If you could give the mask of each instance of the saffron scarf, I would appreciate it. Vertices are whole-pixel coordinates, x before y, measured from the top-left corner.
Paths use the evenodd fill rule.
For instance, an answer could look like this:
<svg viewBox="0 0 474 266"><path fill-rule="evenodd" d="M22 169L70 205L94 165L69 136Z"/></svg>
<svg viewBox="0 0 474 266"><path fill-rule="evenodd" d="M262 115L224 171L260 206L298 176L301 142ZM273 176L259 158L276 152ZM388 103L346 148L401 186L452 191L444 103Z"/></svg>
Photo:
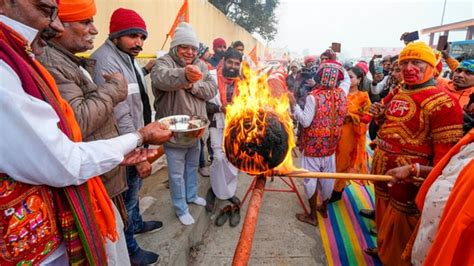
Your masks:
<svg viewBox="0 0 474 266"><path fill-rule="evenodd" d="M227 87L234 82L235 82L234 86L234 91L233 95L238 95L238 88L236 80L238 78L233 79L224 77L223 72L223 66L217 69L218 88L220 96L221 104L224 105L227 103Z"/></svg>
<svg viewBox="0 0 474 266"><path fill-rule="evenodd" d="M58 200L58 211L61 225L71 228L69 220L73 219L75 227L67 233L73 236L75 228L79 234L80 241L70 241L63 229L71 261L81 256L77 253L84 251L89 264L106 264L107 260L105 252L105 237L115 242L118 237L116 230L115 218L110 199L99 177L93 177L80 186L71 186L60 189L53 189L55 196ZM81 132L71 108L66 101L61 98L59 91L54 80L44 67L30 56L31 50L26 40L12 29L0 22L0 58L6 62L17 74L22 82L23 90L32 96L47 102L52 106L59 118L58 127L73 141L78 142L82 140ZM67 198L67 204L60 200L65 197ZM68 218L71 213L73 217Z"/></svg>

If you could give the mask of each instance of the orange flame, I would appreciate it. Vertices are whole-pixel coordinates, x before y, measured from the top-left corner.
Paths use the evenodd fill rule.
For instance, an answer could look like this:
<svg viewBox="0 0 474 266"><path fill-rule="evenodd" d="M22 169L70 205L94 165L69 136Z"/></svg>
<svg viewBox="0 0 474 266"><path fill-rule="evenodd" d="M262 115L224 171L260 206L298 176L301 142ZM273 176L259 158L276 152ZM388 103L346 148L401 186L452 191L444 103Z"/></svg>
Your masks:
<svg viewBox="0 0 474 266"><path fill-rule="evenodd" d="M238 82L238 93L234 94L233 100L226 108L226 114L224 134L226 146L231 145L233 151L225 151L229 159L233 164L241 170L253 175L263 173L270 170L285 171L295 170L292 159L292 150L295 146L295 138L293 130L293 121L290 115L290 104L287 89L285 92L277 91L272 91L267 82L268 75L266 73L260 74L250 69L247 65L243 65L243 79ZM288 147L284 159L276 168L272 169L263 157L256 153L250 154L240 149L247 143L255 143L260 144L258 140L266 137L266 122L270 115L278 120L283 125L284 129L288 136ZM237 130L237 134L230 135L233 130ZM235 165L234 160L238 160L240 165ZM229 152L233 155L229 157Z"/></svg>

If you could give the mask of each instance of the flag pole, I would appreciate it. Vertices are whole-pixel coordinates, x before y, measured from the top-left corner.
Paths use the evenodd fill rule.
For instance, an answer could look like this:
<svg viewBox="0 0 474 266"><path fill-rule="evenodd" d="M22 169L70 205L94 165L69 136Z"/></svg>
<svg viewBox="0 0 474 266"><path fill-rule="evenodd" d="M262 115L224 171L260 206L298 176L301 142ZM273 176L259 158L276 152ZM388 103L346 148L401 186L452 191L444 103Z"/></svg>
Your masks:
<svg viewBox="0 0 474 266"><path fill-rule="evenodd" d="M166 37L162 46L160 50L164 50L163 49L169 37L169 32L167 35L166 33Z"/></svg>

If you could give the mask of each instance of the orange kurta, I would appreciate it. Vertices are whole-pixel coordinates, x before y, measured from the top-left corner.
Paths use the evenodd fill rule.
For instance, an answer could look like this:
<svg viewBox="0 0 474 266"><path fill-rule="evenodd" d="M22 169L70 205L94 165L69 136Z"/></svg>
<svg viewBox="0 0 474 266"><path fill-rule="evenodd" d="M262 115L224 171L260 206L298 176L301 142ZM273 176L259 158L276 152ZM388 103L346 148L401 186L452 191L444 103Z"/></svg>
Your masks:
<svg viewBox="0 0 474 266"><path fill-rule="evenodd" d="M367 92L359 91L351 93L347 96L348 112L342 128L341 138L338 144L336 152L336 172L341 173L368 173L367 160L367 154L365 148L366 140L367 124L370 119L368 112L371 102ZM334 187L335 191L339 192L343 190L347 182L343 180L337 180Z"/></svg>
<svg viewBox="0 0 474 266"><path fill-rule="evenodd" d="M457 99L460 104L461 108L465 108L463 107L468 104L470 98L469 98L472 93L474 93L474 86L462 89L456 89L452 81L451 81L447 84L447 88L449 92L453 94L453 96Z"/></svg>
<svg viewBox="0 0 474 266"><path fill-rule="evenodd" d="M377 145L374 155L372 174L382 174L395 167L417 163L424 165L431 165L441 159L447 152L462 137L462 111L457 101L443 89L432 87L427 87L414 90L401 89L395 94L389 95L384 101L386 105L385 120L378 132ZM414 203L418 187L411 183L401 184L396 184L389 188L383 182L376 182L376 195L383 193L385 206L376 204L376 225L378 229L378 237L377 241L379 256L384 265L409 265L401 257L407 243L418 221L419 213ZM376 203L381 201L380 196Z"/></svg>
<svg viewBox="0 0 474 266"><path fill-rule="evenodd" d="M474 183L472 176L474 172L474 159L463 168L458 177L451 192L440 220L439 226L432 245L423 265L474 265ZM421 211L424 205L430 203L425 201L426 196L431 186L441 173L452 157L460 151L461 147L474 141L474 129L471 129L462 140L457 143L449 152L432 170L420 189L417 197L416 202Z"/></svg>

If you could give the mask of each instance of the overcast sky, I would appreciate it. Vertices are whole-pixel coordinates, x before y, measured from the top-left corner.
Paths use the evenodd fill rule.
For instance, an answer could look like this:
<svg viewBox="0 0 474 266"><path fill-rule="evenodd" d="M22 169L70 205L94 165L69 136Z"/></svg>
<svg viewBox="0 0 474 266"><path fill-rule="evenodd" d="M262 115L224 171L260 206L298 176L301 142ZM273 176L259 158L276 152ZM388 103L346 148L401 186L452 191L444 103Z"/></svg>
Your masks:
<svg viewBox="0 0 474 266"><path fill-rule="evenodd" d="M404 44L398 40L402 32L419 30L430 27L440 25L442 16L444 0L316 0L281 0L280 5L277 11L277 16L279 17L278 34L275 40L269 45L273 47L287 48L300 53L319 54L334 42L342 43L342 52L348 57L360 57L362 47L400 47ZM474 0L447 0L445 15L443 24L451 23L474 18ZM466 32L450 32L449 41L464 40ZM428 41L428 35L419 36L423 41Z"/></svg>

